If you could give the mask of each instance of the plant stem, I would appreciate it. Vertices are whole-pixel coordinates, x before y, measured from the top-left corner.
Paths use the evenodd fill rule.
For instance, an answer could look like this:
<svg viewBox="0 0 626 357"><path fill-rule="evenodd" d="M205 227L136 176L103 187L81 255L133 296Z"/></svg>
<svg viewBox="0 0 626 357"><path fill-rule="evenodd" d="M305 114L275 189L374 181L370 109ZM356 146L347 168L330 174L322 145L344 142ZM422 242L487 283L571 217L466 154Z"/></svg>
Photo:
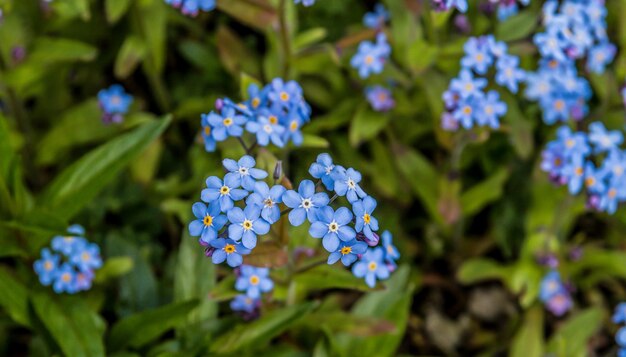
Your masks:
<svg viewBox="0 0 626 357"><path fill-rule="evenodd" d="M289 76L289 71L291 63L291 48L288 28L287 27L287 15L286 0L280 0L279 5L279 22L280 40L282 48L283 55L282 62L282 75L286 80Z"/></svg>

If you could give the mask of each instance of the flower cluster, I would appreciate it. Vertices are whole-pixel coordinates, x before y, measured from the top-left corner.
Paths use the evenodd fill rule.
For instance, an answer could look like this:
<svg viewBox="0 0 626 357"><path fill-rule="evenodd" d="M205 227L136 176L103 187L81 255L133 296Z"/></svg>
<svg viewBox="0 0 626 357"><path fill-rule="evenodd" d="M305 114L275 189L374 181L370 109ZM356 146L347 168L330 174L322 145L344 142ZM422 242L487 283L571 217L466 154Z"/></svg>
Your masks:
<svg viewBox="0 0 626 357"><path fill-rule="evenodd" d="M390 90L384 87L376 85L377 86L367 87L365 90L365 95L367 100L375 111L384 112L391 110L395 107L395 102L393 98Z"/></svg>
<svg viewBox="0 0 626 357"><path fill-rule="evenodd" d="M571 309L573 302L568 288L562 281L559 272L555 270L552 270L541 280L539 298L545 305L548 310L557 316L561 316Z"/></svg>
<svg viewBox="0 0 626 357"><path fill-rule="evenodd" d="M73 234L66 236L57 236L52 239L51 250L45 247L41 251L41 259L34 262L34 270L37 274L41 283L45 286L52 286L56 293L65 293L73 294L80 291L89 290L95 275L94 271L102 266L102 260L100 256L100 250L97 244L88 242L83 236L85 231L80 225L74 225L68 228L68 233Z"/></svg>
<svg viewBox="0 0 626 357"><path fill-rule="evenodd" d="M465 55L461 61L462 68L458 77L452 80L448 89L442 96L447 110L442 116L442 127L446 130L458 130L459 124L466 129L471 129L474 125L487 126L494 128L499 128L499 120L507 111L507 106L501 99L497 91L491 90L485 93L484 89L488 83L486 78L475 77L474 73L485 77L491 67L495 66L495 79L496 83L507 88L511 92L516 93L520 82L524 80L526 73L519 68L519 58L508 54L506 44L495 40L494 36L490 35L476 38L472 37L465 43L464 48Z"/></svg>
<svg viewBox="0 0 626 357"><path fill-rule="evenodd" d="M270 225L276 222L280 217L279 205L282 201L282 196L285 191L284 186L276 185L270 188L264 181L260 181L269 175L263 170L255 168L256 162L251 156L244 156L238 162L227 158L222 162L228 172L223 179L213 176L206 179L206 187L201 193L201 202L196 203L191 207L196 219L190 223L189 228L191 236L200 237L200 243L207 247L207 256L211 256L213 263L218 264L225 261L232 267L236 267L242 264L243 260L242 256L250 253L257 245L257 236L267 234L270 229ZM243 209L234 204L242 202Z"/></svg>
<svg viewBox="0 0 626 357"><path fill-rule="evenodd" d="M194 17L198 15L200 11L207 12L212 11L216 6L216 0L165 0L165 4L166 3L180 10L183 14Z"/></svg>
<svg viewBox="0 0 626 357"><path fill-rule="evenodd" d="M587 194L588 207L612 214L616 211L618 204L626 200L626 183L624 179L626 171L626 152L618 148L623 141L623 136L621 132L607 130L601 122L594 122L589 126L590 132L573 132L567 127L560 127L557 132L557 139L549 143L542 154L543 158L541 165L542 170L548 172L552 181L560 185L567 185L571 194L577 194L584 189Z"/></svg>
<svg viewBox="0 0 626 357"><path fill-rule="evenodd" d="M519 10L518 1L516 0L488 0L493 4L497 4L497 15L499 20L503 21L517 14ZM519 3L524 6L527 6L530 2L530 0L519 0Z"/></svg>
<svg viewBox="0 0 626 357"><path fill-rule="evenodd" d="M617 355L619 357L626 357L626 326L622 326L617 332L615 336L616 343L618 344L619 348ZM616 306L614 313L612 317L612 321L616 324L626 324L626 302L622 302Z"/></svg>
<svg viewBox="0 0 626 357"><path fill-rule="evenodd" d="M320 154L309 170L310 175L319 180L317 185L309 180L304 180L300 183L298 191L290 190L284 193L283 202L293 210L289 214L289 220L292 225L299 226L307 219L310 223L309 233L313 238L322 239L322 245L329 253L328 264L333 264L340 260L344 266L352 266L353 275L365 279L370 288L374 286L377 280L385 280L395 268L395 262L400 256L393 244L390 232L383 233L385 249L378 247L380 239L376 232L379 228L378 220L372 215L378 203L359 186L362 178L360 173L352 168L347 169L342 166L334 164L329 154ZM341 206L334 210L330 205L340 197L345 197L349 206ZM333 198L329 200L327 192L316 192L316 187L322 187L334 193Z"/></svg>
<svg viewBox="0 0 626 357"><path fill-rule="evenodd" d="M543 6L543 22L546 28L545 32L536 34L534 41L542 57L537 72L528 75L526 97L539 102L543 112L544 121L550 125L557 121L580 120L588 113L587 103L592 94L589 84L585 79L578 76L576 60L586 57L586 70L601 74L615 56L616 48L609 40L606 33L606 23L605 19L607 11L603 0L567 0L562 2L560 6L558 1L550 0Z"/></svg>
<svg viewBox="0 0 626 357"><path fill-rule="evenodd" d="M239 269L236 270L237 277L235 285L236 290L243 293L238 295L231 301L230 305L232 310L243 313L245 318L249 319L258 315L258 310L261 303L261 294L268 293L274 289L274 283L270 277L268 268L260 268L246 265L242 265Z"/></svg>
<svg viewBox="0 0 626 357"><path fill-rule="evenodd" d="M391 52L391 48L387 41L386 35L382 32L379 32L376 37L376 42L364 41L359 44L357 52L351 59L351 66L358 70L359 76L364 79L369 77L372 74L378 74L382 72Z"/></svg>
<svg viewBox="0 0 626 357"><path fill-rule="evenodd" d="M103 113L102 120L105 124L116 123L121 123L123 120L123 116L128 112L129 108L133 101L133 97L125 92L124 88L120 85L116 84L111 86L107 89L103 89L99 91L97 96L98 98L99 105Z"/></svg>
<svg viewBox="0 0 626 357"><path fill-rule="evenodd" d="M256 145L267 146L270 142L278 147L282 147L290 141L298 146L302 144L303 138L300 128L310 120L311 108L304 99L302 89L298 83L294 81L284 82L281 78L276 78L268 85L261 89L252 83L248 88L249 99L241 103L235 103L228 98L220 99L216 102L216 111L201 115L202 134L206 151L211 152L215 151L217 143L225 140L229 137L243 137L245 130L256 137Z"/></svg>

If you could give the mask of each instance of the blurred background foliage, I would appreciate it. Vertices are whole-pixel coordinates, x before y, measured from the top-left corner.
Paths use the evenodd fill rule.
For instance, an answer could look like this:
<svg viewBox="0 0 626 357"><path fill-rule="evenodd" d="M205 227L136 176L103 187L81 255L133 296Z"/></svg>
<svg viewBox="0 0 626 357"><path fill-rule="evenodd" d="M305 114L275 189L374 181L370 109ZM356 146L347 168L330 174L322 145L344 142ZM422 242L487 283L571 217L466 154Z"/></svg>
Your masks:
<svg viewBox="0 0 626 357"><path fill-rule="evenodd" d="M361 25L362 15L374 6L375 1L321 0L310 9L270 0L220 0L217 10L189 19L159 0L58 0L43 4L33 0L0 0L5 15L0 26L0 349L2 355L136 356L248 355L263 356L335 356L448 355L579 356L612 353L614 327L609 318L613 306L625 297L626 255L623 251L626 220L622 210L613 216L585 212L583 200L553 186L538 168L539 154L556 129L543 125L537 105L501 92L509 108L500 130L451 133L440 130L441 94L458 71L465 36L452 25L453 12L433 13L421 0L384 0L392 18L387 30L392 48L392 60L383 74L362 82L348 64L359 42L376 35ZM296 276L288 285L278 287L259 320L246 322L228 312L225 302L233 296L231 271L213 266L186 230L193 203L207 176L221 172L220 159L243 154L235 141L223 143L217 153L206 153L199 141L199 115L211 110L217 97L243 98L249 81L269 82L274 76L298 80L314 113L312 122L304 127L305 145L282 151L271 148L261 151L261 166L270 168L280 158L291 180L306 178L308 166L322 150L364 173L364 185L379 201L378 215L382 228L392 230L402 255L401 266L380 291L370 291L337 270L321 267ZM52 236L63 232L70 222L85 225L88 239L101 245L105 261L92 290L74 296L58 295L40 285L31 265ZM473 35L492 34L509 44L511 53L521 57L524 69L535 69L538 55L529 37L539 29L540 0L503 23L478 11L478 1L470 1L469 19ZM561 269L576 288L574 309L560 320L545 312L536 295L545 269L536 263L537 256L549 252L560 257ZM626 56L621 52L610 71L589 77L595 92L590 117L602 120L611 130L623 128L624 112L618 89L626 73ZM123 125L102 126L96 92L118 82L136 99ZM392 84L397 107L389 113L372 112L362 93L366 84ZM626 0L607 0L609 36L620 47L626 46L626 25L620 18L626 10ZM318 245L301 229L293 229L290 248ZM574 248L583 250L582 259L567 259ZM15 48L24 48L24 56L15 57Z"/></svg>

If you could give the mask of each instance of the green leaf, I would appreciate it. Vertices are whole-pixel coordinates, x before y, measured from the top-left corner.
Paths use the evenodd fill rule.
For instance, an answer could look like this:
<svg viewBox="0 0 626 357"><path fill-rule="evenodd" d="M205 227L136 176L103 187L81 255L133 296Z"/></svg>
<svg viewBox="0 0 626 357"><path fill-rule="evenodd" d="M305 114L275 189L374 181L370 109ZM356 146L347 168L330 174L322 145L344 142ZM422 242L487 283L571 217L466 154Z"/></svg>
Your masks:
<svg viewBox="0 0 626 357"><path fill-rule="evenodd" d="M112 24L117 22L127 11L129 7L132 2L131 0L106 0L105 7L108 22Z"/></svg>
<svg viewBox="0 0 626 357"><path fill-rule="evenodd" d="M502 22L500 22L496 28L496 36L498 40L507 42L522 39L530 35L535 28L538 22L537 15L530 11L525 11Z"/></svg>
<svg viewBox="0 0 626 357"><path fill-rule="evenodd" d="M28 309L28 291L26 286L19 281L7 270L3 268L0 268L0 304L11 318L16 322L24 326L29 326L30 324Z"/></svg>
<svg viewBox="0 0 626 357"><path fill-rule="evenodd" d="M472 187L461 195L461 204L462 210L465 216L470 216L477 213L488 204L499 199L502 195L503 187L509 176L509 172L506 168L501 168L489 178L479 184Z"/></svg>
<svg viewBox="0 0 626 357"><path fill-rule="evenodd" d="M108 183L114 179L121 170L140 154L157 138L162 134L172 120L169 116L160 120L147 123L129 133L122 135L95 149L66 169L55 179L43 196L41 203L62 218L69 219L96 196Z"/></svg>
<svg viewBox="0 0 626 357"><path fill-rule="evenodd" d="M236 280L234 275L228 275L227 277L219 281L211 290L208 295L208 298L216 302L229 300L233 298L240 293L234 289L235 281Z"/></svg>
<svg viewBox="0 0 626 357"><path fill-rule="evenodd" d="M315 330L320 329L333 333L346 333L353 336L368 337L391 333L395 332L396 325L390 321L380 318L365 316L357 316L338 310L324 312L317 312L301 322L303 325Z"/></svg>
<svg viewBox="0 0 626 357"><path fill-rule="evenodd" d="M302 32L297 35L294 40L294 48L298 51L305 49L308 47L321 41L327 36L327 29L319 27L317 28L313 28Z"/></svg>
<svg viewBox="0 0 626 357"><path fill-rule="evenodd" d="M133 73L137 67L145 57L147 50L145 43L142 39L136 36L129 36L122 45L116 59L114 67L114 73L117 78L124 79Z"/></svg>
<svg viewBox="0 0 626 357"><path fill-rule="evenodd" d="M533 121L527 119L521 111L515 97L507 93L503 93L502 96L506 103L508 108L506 118L510 126L509 135L510 140L515 150L520 157L527 160L533 152L534 146L533 130L535 126Z"/></svg>
<svg viewBox="0 0 626 357"><path fill-rule="evenodd" d="M82 42L70 39L40 37L33 43L33 50L29 58L29 62L42 63L46 63L70 61L90 61L94 59L98 52L96 47Z"/></svg>
<svg viewBox="0 0 626 357"><path fill-rule="evenodd" d="M420 40L413 42L410 46L408 50L410 58L414 59L409 63L409 64L413 72L416 73L422 72L431 66L437 58L438 54L439 54L438 47L432 46L424 40Z"/></svg>
<svg viewBox="0 0 626 357"><path fill-rule="evenodd" d="M104 332L104 322L99 315L90 309L81 298L61 299L58 297L51 297L45 294L35 294L31 299L35 311L37 315L63 352L67 356L79 357L83 356L90 357L105 356L104 347L102 341L102 336Z"/></svg>
<svg viewBox="0 0 626 357"><path fill-rule="evenodd" d="M106 259L101 269L97 270L96 275L94 281L97 283L101 283L118 277L126 274L132 270L134 266L134 263L131 257L123 257L120 256L116 257L111 257Z"/></svg>
<svg viewBox="0 0 626 357"><path fill-rule="evenodd" d="M258 0L254 2L250 2L241 0L218 0L217 5L218 9L223 12L236 19L244 24L260 30L264 30L278 23L278 16L276 11L270 3L266 0Z"/></svg>
<svg viewBox="0 0 626 357"><path fill-rule="evenodd" d="M473 259L464 262L457 273L457 279L464 284L473 284L481 281L495 279L503 279L510 273L510 268L501 265L492 260L486 259Z"/></svg>
<svg viewBox="0 0 626 357"><path fill-rule="evenodd" d="M379 113L372 110L367 103L363 103L357 110L351 124L349 135L349 140L352 145L356 146L362 142L374 138L388 123L391 118L388 114Z"/></svg>
<svg viewBox="0 0 626 357"><path fill-rule="evenodd" d="M327 139L316 135L304 133L303 136L303 140L302 145L298 148L328 148L330 145Z"/></svg>
<svg viewBox="0 0 626 357"><path fill-rule="evenodd" d="M54 8L54 13L58 15L63 18L72 18L80 16L84 20L86 21L90 19L90 13L89 0L59 0L51 2L51 6Z"/></svg>
<svg viewBox="0 0 626 357"><path fill-rule="evenodd" d="M543 356L544 343L543 338L543 307L541 305L533 307L526 312L522 326L516 334L512 344L510 356L513 357L539 357Z"/></svg>
<svg viewBox="0 0 626 357"><path fill-rule="evenodd" d="M186 319L188 314L198 305L199 301L195 299L190 301L171 304L151 310L141 312L130 316L118 322L112 328L107 343L107 345L111 351L118 351L127 346L138 348L143 346L154 340Z"/></svg>
<svg viewBox="0 0 626 357"><path fill-rule="evenodd" d="M315 305L314 303L311 302L288 307L270 312L259 319L251 323L238 325L214 341L211 346L210 351L216 353L230 353L235 352L250 346L257 348L264 346L272 339L287 330L300 319L304 318L311 312Z"/></svg>
<svg viewBox="0 0 626 357"><path fill-rule="evenodd" d="M603 318L603 310L599 307L592 307L581 312L573 316L559 328L549 341L547 352L557 356L580 357L587 356L588 349L587 345L590 338L598 331L601 326Z"/></svg>
<svg viewBox="0 0 626 357"><path fill-rule="evenodd" d="M363 279L356 278L352 273L347 270L334 266L325 264L295 275L295 282L299 285L307 288L311 290L338 289L347 289L363 291L373 291L365 283Z"/></svg>

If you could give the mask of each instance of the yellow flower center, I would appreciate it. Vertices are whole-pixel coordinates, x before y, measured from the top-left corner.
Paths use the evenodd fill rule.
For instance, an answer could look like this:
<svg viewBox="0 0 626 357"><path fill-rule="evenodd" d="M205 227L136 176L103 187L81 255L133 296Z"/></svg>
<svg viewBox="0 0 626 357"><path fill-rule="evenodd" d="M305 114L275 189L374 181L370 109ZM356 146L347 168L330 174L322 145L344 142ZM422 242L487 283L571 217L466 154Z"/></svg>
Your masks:
<svg viewBox="0 0 626 357"><path fill-rule="evenodd" d="M348 246L346 246L341 249L341 254L343 255L350 254L352 250L352 248Z"/></svg>
<svg viewBox="0 0 626 357"><path fill-rule="evenodd" d="M587 187L589 187L594 185L596 181L595 180L593 177L589 177L585 180L585 185L586 183Z"/></svg>
<svg viewBox="0 0 626 357"><path fill-rule="evenodd" d="M478 53L475 57L476 61L481 62L483 61L484 57L483 55L479 53L479 55Z"/></svg>
<svg viewBox="0 0 626 357"><path fill-rule="evenodd" d="M555 166L561 166L562 162L563 161L559 158L556 158L554 161Z"/></svg>
<svg viewBox="0 0 626 357"><path fill-rule="evenodd" d="M208 227L211 226L212 226L213 218L212 216L208 215L206 215L203 219L203 224Z"/></svg>
<svg viewBox="0 0 626 357"><path fill-rule="evenodd" d="M293 132L297 130L299 126L297 120L293 120L290 124L290 130Z"/></svg>
<svg viewBox="0 0 626 357"><path fill-rule="evenodd" d="M44 264L44 269L48 271L52 269L53 268L53 264L49 261L46 261Z"/></svg>
<svg viewBox="0 0 626 357"><path fill-rule="evenodd" d="M283 101L287 101L291 98L290 97L288 93L283 91L283 92L280 93L280 99Z"/></svg>
<svg viewBox="0 0 626 357"><path fill-rule="evenodd" d="M375 271L377 268L377 263L375 262L370 262L368 265L368 269L371 271Z"/></svg>
<svg viewBox="0 0 626 357"><path fill-rule="evenodd" d="M112 104L117 105L121 103L121 97L116 95L111 98L111 100Z"/></svg>
<svg viewBox="0 0 626 357"><path fill-rule="evenodd" d="M566 141L566 145L568 148L572 148L574 146L575 142L573 139L569 139Z"/></svg>
<svg viewBox="0 0 626 357"><path fill-rule="evenodd" d="M270 123L274 125L278 123L278 118L276 116L272 115L268 117L268 119Z"/></svg>
<svg viewBox="0 0 626 357"><path fill-rule="evenodd" d="M84 261L88 261L90 258L91 257L89 253L88 252L84 252L83 254L82 252L81 259Z"/></svg>
<svg viewBox="0 0 626 357"><path fill-rule="evenodd" d="M228 127L232 125L233 123L233 119L231 118L225 118L223 121L224 126Z"/></svg>
<svg viewBox="0 0 626 357"><path fill-rule="evenodd" d="M252 106L255 108L256 108L260 105L260 101L261 102L259 98L253 98L252 102Z"/></svg>
<svg viewBox="0 0 626 357"><path fill-rule="evenodd" d="M223 249L227 254L230 254L235 252L236 250L234 245L230 244L226 244Z"/></svg>
<svg viewBox="0 0 626 357"><path fill-rule="evenodd" d="M72 279L71 278L70 274L66 273L64 273L65 274L62 274L61 278L64 282L68 282Z"/></svg>
<svg viewBox="0 0 626 357"><path fill-rule="evenodd" d="M577 167L575 170L575 174L578 176L582 176L584 172L582 167Z"/></svg>
<svg viewBox="0 0 626 357"><path fill-rule="evenodd" d="M561 110L565 107L565 103L561 100L557 100L554 104L554 106L557 110Z"/></svg>
<svg viewBox="0 0 626 357"><path fill-rule="evenodd" d="M617 193L616 189L612 188L608 191L608 195L610 198L614 198L617 194Z"/></svg>
<svg viewBox="0 0 626 357"><path fill-rule="evenodd" d="M253 222L247 219L242 223L242 227L247 231L251 229L252 229Z"/></svg>
<svg viewBox="0 0 626 357"><path fill-rule="evenodd" d="M259 277L255 275L252 275L249 279L250 284L253 285L258 285L260 281Z"/></svg>
<svg viewBox="0 0 626 357"><path fill-rule="evenodd" d="M220 193L223 195L228 195L230 191L230 188L227 186L225 185L220 188Z"/></svg>
<svg viewBox="0 0 626 357"><path fill-rule="evenodd" d="M371 218L370 214L366 213L363 215L363 219L365 223L366 224L370 224L371 220Z"/></svg>
<svg viewBox="0 0 626 357"><path fill-rule="evenodd" d="M473 84L469 83L465 86L466 91L468 91L468 92L473 90Z"/></svg>
<svg viewBox="0 0 626 357"><path fill-rule="evenodd" d="M204 134L208 136L209 135L211 134L211 128L209 126L205 126L204 129Z"/></svg>
<svg viewBox="0 0 626 357"><path fill-rule="evenodd" d="M387 248L387 253L389 254L393 254L393 249L392 245L388 245Z"/></svg>
<svg viewBox="0 0 626 357"><path fill-rule="evenodd" d="M374 61L374 60L373 56L369 55L365 57L365 63L368 64L368 65L373 63Z"/></svg>
<svg viewBox="0 0 626 357"><path fill-rule="evenodd" d="M472 112L472 108L468 106L465 106L463 110L463 113L467 115L470 115Z"/></svg>

